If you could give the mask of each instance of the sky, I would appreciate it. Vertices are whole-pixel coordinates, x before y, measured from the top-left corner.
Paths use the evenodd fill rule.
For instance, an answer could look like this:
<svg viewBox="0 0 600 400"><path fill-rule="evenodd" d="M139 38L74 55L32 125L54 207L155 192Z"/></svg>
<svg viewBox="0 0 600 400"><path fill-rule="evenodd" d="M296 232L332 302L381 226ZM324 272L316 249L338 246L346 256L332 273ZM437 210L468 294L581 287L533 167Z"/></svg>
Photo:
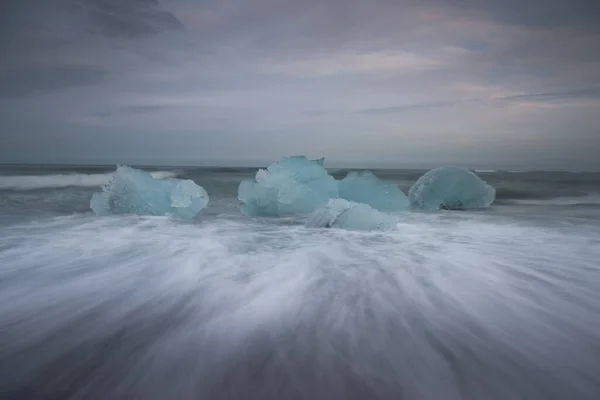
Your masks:
<svg viewBox="0 0 600 400"><path fill-rule="evenodd" d="M0 163L112 163L194 165L240 165L272 161L286 155L325 156L328 163L402 166L450 164L578 170L600 170L600 1L563 0L41 0L1 0L0 9Z"/></svg>

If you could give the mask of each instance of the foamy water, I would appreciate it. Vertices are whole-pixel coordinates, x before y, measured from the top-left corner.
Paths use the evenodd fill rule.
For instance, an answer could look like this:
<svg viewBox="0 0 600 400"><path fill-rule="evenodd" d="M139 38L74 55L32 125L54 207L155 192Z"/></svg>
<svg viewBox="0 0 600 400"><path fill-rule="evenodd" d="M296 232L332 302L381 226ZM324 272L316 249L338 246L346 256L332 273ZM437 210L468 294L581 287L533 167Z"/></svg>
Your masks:
<svg viewBox="0 0 600 400"><path fill-rule="evenodd" d="M566 206L559 212L535 206L498 205L485 212L411 212L398 214L397 229L385 233L303 228L303 218L249 219L239 213L235 199L235 178L207 172L195 179L212 195L209 209L196 221L183 223L160 217L97 217L84 207L93 189L53 189L50 198L36 215L34 192L2 192L7 210L29 209L28 219L8 218L0 231L0 391L9 398L40 399L564 399L596 399L600 385L600 226L588 213L583 217Z"/></svg>
<svg viewBox="0 0 600 400"><path fill-rule="evenodd" d="M61 188L74 187L99 187L108 183L112 175L111 173L93 174L80 174L74 173L72 174L27 175L0 176L0 190L28 190ZM157 171L150 173L156 178L160 179L169 178L173 178L177 176L177 172L169 171Z"/></svg>
<svg viewBox="0 0 600 400"><path fill-rule="evenodd" d="M547 199L521 199L511 200L512 204L529 205L556 206L588 205L600 205L600 193L594 193L583 196L571 197L559 197Z"/></svg>

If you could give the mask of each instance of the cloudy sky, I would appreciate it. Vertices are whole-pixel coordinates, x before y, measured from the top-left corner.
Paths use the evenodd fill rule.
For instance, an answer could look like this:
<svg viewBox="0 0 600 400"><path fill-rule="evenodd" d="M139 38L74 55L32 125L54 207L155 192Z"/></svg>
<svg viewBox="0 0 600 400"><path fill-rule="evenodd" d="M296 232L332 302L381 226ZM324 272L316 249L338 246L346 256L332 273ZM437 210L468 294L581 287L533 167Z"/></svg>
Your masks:
<svg viewBox="0 0 600 400"><path fill-rule="evenodd" d="M325 157L333 163L378 163L398 165L455 163L503 167L524 166L535 168L600 169L600 1L566 0L87 0L1 0L0 9L0 162L199 164L261 162L297 153Z"/></svg>

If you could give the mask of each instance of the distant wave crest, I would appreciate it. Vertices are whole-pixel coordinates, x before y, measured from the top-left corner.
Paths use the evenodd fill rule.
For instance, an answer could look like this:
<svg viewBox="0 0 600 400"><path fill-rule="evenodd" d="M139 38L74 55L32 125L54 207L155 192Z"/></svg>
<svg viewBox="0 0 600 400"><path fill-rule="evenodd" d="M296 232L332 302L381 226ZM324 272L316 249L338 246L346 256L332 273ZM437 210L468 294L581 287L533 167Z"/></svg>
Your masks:
<svg viewBox="0 0 600 400"><path fill-rule="evenodd" d="M29 190L58 188L77 187L97 187L102 186L108 183L112 177L112 173L103 173L101 174L64 174L40 175L0 176L0 190ZM177 177L178 173L173 171L156 171L151 173L153 177L161 179Z"/></svg>
<svg viewBox="0 0 600 400"><path fill-rule="evenodd" d="M514 204L527 205L557 206L583 206L587 205L591 206L596 205L600 205L600 194L590 194L586 196L576 197L560 197L544 199L517 199L511 200L508 202Z"/></svg>

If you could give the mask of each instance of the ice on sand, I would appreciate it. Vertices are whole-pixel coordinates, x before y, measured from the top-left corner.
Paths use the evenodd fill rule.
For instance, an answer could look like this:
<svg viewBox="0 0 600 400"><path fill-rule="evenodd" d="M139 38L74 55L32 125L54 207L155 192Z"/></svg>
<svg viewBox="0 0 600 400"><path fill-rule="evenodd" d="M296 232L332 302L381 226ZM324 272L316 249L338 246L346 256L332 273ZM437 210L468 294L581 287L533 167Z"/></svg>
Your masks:
<svg viewBox="0 0 600 400"><path fill-rule="evenodd" d="M407 209L410 205L408 198L395 184L383 182L369 171L357 172L351 171L343 180L339 181L339 196L344 199L358 203L364 203L378 210L385 211L394 211Z"/></svg>
<svg viewBox="0 0 600 400"><path fill-rule="evenodd" d="M183 180L170 178L166 179L156 179L148 172L125 166L119 166L107 185L103 186L103 192L94 194L90 203L92 210L98 215L121 214L134 214L143 215L166 216L183 219L190 219L195 217L201 210L207 206L209 199L208 195L204 189L190 180Z"/></svg>
<svg viewBox="0 0 600 400"><path fill-rule="evenodd" d="M242 203L241 208L243 213L250 216L280 216L311 212L316 208L327 203L328 199L338 197L338 184L334 178L328 174L323 165L324 159L310 160L303 156L294 156L284 158L257 172L254 180L245 180L240 183L238 190L238 198Z"/></svg>
<svg viewBox="0 0 600 400"><path fill-rule="evenodd" d="M326 205L314 211L309 217L305 225L310 228L329 228L333 227L354 230L390 230L395 228L396 224L396 219L391 216L374 209L368 205L351 202L343 199L331 199Z"/></svg>
<svg viewBox="0 0 600 400"><path fill-rule="evenodd" d="M459 210L488 207L495 200L495 189L489 185L473 172L465 168L457 167L441 167L429 171L419 179L411 188L409 192L409 200L412 205L426 209L444 209Z"/></svg>

